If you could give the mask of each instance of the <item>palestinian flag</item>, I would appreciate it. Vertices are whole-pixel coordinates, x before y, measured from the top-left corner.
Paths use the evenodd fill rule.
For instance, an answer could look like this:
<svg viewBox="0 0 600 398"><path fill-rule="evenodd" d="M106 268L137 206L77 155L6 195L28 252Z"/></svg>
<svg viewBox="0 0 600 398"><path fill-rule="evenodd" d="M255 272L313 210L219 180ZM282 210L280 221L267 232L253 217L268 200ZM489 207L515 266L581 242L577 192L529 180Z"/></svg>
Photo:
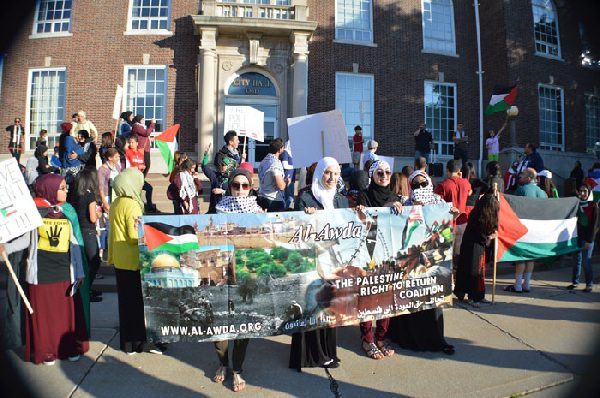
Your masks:
<svg viewBox="0 0 600 398"><path fill-rule="evenodd" d="M165 130L159 135L155 137L156 144L160 151L162 156L167 164L168 171L170 174L174 167L174 153L176 149L177 143L175 138L178 132L180 125L176 124L171 127Z"/></svg>
<svg viewBox="0 0 600 398"><path fill-rule="evenodd" d="M199 248L198 238L194 228L188 225L177 227L162 223L156 222L144 223L144 233L145 241L149 251L158 250L163 250L178 254L184 253L190 250L194 250Z"/></svg>
<svg viewBox="0 0 600 398"><path fill-rule="evenodd" d="M597 203L600 201L600 169L593 169L588 172L588 176L583 182L591 187L592 192L594 201ZM579 189L579 187L576 188Z"/></svg>
<svg viewBox="0 0 600 398"><path fill-rule="evenodd" d="M512 86L512 87L500 85L496 85L492 92L492 96L488 105L485 111L487 115L507 110L513 105L516 99L517 91L517 85Z"/></svg>
<svg viewBox="0 0 600 398"><path fill-rule="evenodd" d="M579 199L574 197L545 199L524 197L500 194L500 204L498 238L498 250L497 257L498 261L526 261L545 258L565 254L579 250L577 243L577 214L579 206Z"/></svg>

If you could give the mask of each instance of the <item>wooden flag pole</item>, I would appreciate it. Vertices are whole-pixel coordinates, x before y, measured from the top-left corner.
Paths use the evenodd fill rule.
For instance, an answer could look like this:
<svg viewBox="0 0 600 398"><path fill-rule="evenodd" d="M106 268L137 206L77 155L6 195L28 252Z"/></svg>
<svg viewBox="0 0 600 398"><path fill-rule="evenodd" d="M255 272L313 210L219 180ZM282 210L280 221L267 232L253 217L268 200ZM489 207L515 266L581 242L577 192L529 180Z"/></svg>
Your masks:
<svg viewBox="0 0 600 398"><path fill-rule="evenodd" d="M34 312L29 301L26 296L21 286L9 260L6 252L4 247L0 248L1 252L0 254L3 260L4 261L13 281L16 286L21 297L30 314L33 314Z"/></svg>
<svg viewBox="0 0 600 398"><path fill-rule="evenodd" d="M498 237L496 237L493 242L493 274L492 297L492 304L496 303L495 302L496 283L497 275L497 259L498 241ZM494 197L498 200L499 199L498 190L498 184L493 182L493 193Z"/></svg>

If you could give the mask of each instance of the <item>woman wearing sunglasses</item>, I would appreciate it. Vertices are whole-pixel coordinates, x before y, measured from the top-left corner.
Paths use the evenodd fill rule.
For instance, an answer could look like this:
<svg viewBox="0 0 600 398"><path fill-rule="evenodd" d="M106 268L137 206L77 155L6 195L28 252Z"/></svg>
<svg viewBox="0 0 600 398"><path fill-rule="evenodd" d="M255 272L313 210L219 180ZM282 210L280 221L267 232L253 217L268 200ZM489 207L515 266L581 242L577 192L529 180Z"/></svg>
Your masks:
<svg viewBox="0 0 600 398"><path fill-rule="evenodd" d="M402 212L402 204L399 197L390 188L390 184L392 172L389 164L385 161L381 160L376 160L370 167L368 172L371 181L366 191L361 193L358 198L359 211L363 207L394 207L400 212ZM368 357L377 360L394 355L394 350L385 344L384 340L389 326L390 318L376 320L376 329L374 333L371 321L360 323L362 346Z"/></svg>
<svg viewBox="0 0 600 398"><path fill-rule="evenodd" d="M244 169L239 168L230 173L230 181L227 192L221 200L216 206L217 213L261 213L265 211L258 205L256 196L251 194L252 187L251 183L252 179L250 172ZM249 339L234 339L232 352L233 368L233 391L236 392L242 391L246 386L245 380L241 377L242 367L245 357ZM220 363L212 380L217 383L221 383L227 378L227 370L229 366L229 356L228 352L229 340L214 342L216 352ZM236 284L235 280L229 279L229 283Z"/></svg>
<svg viewBox="0 0 600 398"><path fill-rule="evenodd" d="M444 334L443 313L441 308L420 311L407 315L398 316L391 319L387 336L403 348L418 351L441 351L448 355L455 354L454 346L448 344L445 339ZM420 205L425 206L446 203L442 197L434 193L432 180L424 171L416 170L409 177L409 197L404 206ZM456 216L459 210L447 204L450 211Z"/></svg>
<svg viewBox="0 0 600 398"><path fill-rule="evenodd" d="M337 353L336 328L324 328L307 332L293 333L289 363L289 368L300 370L304 367L321 367L334 368L339 367ZM330 157L325 157L318 162L312 178L312 183L309 189L303 192L298 199L295 208L308 214L313 214L318 210L327 210L348 207L348 202L346 198L337 192L336 188L338 179L341 173L341 169L337 161Z"/></svg>

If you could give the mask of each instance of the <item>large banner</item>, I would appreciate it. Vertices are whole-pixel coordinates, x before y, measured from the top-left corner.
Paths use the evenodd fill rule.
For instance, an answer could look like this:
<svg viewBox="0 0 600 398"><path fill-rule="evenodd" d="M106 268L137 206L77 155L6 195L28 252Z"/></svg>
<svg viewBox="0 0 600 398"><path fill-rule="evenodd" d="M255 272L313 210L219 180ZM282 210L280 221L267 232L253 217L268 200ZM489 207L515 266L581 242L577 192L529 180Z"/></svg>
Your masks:
<svg viewBox="0 0 600 398"><path fill-rule="evenodd" d="M147 332L150 340L167 342L184 341L208 341L287 334L319 328L354 325L362 321L378 319L434 308L451 302L452 216L446 203L441 205L405 207L401 214L390 208L368 208L363 212L347 209L320 211L312 215L298 212L255 214L233 214L158 216L144 216L139 239Z"/></svg>

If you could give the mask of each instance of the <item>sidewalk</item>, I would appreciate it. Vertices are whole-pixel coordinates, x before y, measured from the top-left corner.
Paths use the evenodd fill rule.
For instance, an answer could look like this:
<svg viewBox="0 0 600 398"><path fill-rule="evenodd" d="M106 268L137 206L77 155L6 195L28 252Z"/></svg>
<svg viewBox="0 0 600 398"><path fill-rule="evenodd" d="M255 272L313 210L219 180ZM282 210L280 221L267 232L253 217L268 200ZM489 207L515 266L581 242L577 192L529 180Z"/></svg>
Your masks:
<svg viewBox="0 0 600 398"><path fill-rule="evenodd" d="M231 374L222 386L209 380L218 365L212 343L172 343L165 355L140 354L128 356L118 350L119 343L116 293L106 292L102 303L92 303L92 340L90 352L78 362L58 361L55 366L49 367L22 362L22 352L10 354L13 362L44 397L195 397L259 396L266 397L335 397L334 390L344 397L505 397L531 393L535 397L559 397L572 395L571 391L584 374L600 334L600 283L596 285L594 293L570 292L565 289L571 272L570 268L557 267L535 273L531 294L506 293L502 290L511 280L511 273L500 273L495 304L477 309L457 306L445 310L446 339L457 348L455 356L397 350L397 355L380 361L370 360L362 353L358 327L338 328L338 353L342 361L340 368L330 370L331 380L324 369L307 369L301 373L287 368L290 336L251 340L244 369L248 388L239 394L231 392ZM600 263L596 261L594 272L600 276ZM491 283L489 279L487 299L491 299Z"/></svg>

